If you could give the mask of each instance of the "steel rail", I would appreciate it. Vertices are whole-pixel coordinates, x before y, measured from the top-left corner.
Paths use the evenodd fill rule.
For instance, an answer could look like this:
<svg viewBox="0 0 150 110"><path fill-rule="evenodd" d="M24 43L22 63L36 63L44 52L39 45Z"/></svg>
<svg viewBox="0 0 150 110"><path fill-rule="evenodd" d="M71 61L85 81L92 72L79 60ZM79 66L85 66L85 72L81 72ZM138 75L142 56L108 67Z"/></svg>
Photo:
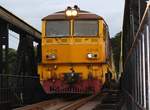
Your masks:
<svg viewBox="0 0 150 110"><path fill-rule="evenodd" d="M53 99L53 100L44 101L36 104L29 105L22 107L14 109L12 110L44 110L44 107L49 106L53 106L59 103L61 101L57 99Z"/></svg>
<svg viewBox="0 0 150 110"><path fill-rule="evenodd" d="M61 108L57 109L58 110L75 110L81 107L96 97L98 94L97 94L95 95L94 95L84 98L80 100L75 101L75 102Z"/></svg>
<svg viewBox="0 0 150 110"><path fill-rule="evenodd" d="M98 94L97 94L95 95L94 95L84 98L74 101L71 101L66 103L66 101L61 100L57 99L46 101L35 104L29 105L22 107L14 109L15 110L45 110L49 109L52 110L50 109L54 110L54 108L52 107L59 106L60 102L61 103L63 104L59 107L55 109L60 110L75 110L81 107L87 103L91 100L95 98Z"/></svg>

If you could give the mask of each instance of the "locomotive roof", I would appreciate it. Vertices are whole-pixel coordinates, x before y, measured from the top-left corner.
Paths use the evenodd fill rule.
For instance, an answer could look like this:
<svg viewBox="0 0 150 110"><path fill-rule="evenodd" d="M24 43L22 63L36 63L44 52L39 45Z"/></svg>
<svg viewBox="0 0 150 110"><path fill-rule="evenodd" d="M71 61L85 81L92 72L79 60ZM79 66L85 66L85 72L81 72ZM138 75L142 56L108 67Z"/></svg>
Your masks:
<svg viewBox="0 0 150 110"><path fill-rule="evenodd" d="M87 11L81 10L78 11L78 16L74 17L74 19L85 19L83 20L87 19L88 21L88 19L92 20L97 19L104 19L102 17L95 14L91 13ZM55 13L54 13L47 16L42 19L43 20L61 20L70 19L66 16L65 11L60 11Z"/></svg>

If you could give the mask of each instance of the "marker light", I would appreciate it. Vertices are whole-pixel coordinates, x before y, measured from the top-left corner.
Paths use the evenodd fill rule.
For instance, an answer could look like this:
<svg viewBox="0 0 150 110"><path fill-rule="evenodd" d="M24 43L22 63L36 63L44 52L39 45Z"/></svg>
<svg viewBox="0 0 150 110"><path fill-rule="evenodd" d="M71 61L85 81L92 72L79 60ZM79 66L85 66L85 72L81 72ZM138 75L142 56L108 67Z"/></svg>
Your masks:
<svg viewBox="0 0 150 110"><path fill-rule="evenodd" d="M89 59L93 57L93 54L92 53L88 53L87 56Z"/></svg>
<svg viewBox="0 0 150 110"><path fill-rule="evenodd" d="M87 58L92 59L93 59L97 58L97 54L92 53L88 53L87 56Z"/></svg>
<svg viewBox="0 0 150 110"><path fill-rule="evenodd" d="M56 54L50 54L45 57L49 60L55 60L56 58Z"/></svg>

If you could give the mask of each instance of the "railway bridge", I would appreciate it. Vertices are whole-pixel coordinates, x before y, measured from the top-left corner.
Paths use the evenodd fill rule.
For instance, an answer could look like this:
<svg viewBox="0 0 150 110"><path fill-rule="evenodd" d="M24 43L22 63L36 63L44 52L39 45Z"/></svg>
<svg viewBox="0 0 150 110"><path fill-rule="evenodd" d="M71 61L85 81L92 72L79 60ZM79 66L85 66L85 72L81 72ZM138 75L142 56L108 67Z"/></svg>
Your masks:
<svg viewBox="0 0 150 110"><path fill-rule="evenodd" d="M38 64L37 56L40 58L40 54L35 55L33 42L36 42L38 44L37 49L38 53L40 53L41 37L40 39L41 34L40 32L4 8L0 6L0 108L8 109L11 104L17 103L17 105L21 105L31 103L35 103L38 99L38 102L41 98L37 99L37 95L43 97L45 96L40 89L37 72L37 62ZM120 71L122 75L121 78L121 90L125 97L124 104L125 107L124 110L150 110L150 5L149 1L145 0L125 0L125 5L122 38L122 45L120 65ZM19 44L17 52L17 60L16 64L17 66L14 73L8 72L8 59L9 59L8 55L9 33L9 29L19 34ZM31 94L31 90L33 91Z"/></svg>
<svg viewBox="0 0 150 110"><path fill-rule="evenodd" d="M0 7L0 108L3 108L8 107L12 104L16 106L21 105L27 103L31 103L35 101L37 96L35 95L37 90L38 90L39 86L37 71L37 60L38 54L36 57L35 54L35 50L34 45L33 45L35 41L38 45L38 47L41 45L41 33L33 27L24 21L7 10L1 6ZM10 30L14 32L19 34L19 43L17 51L17 59L16 63L13 64L14 70L13 72L9 70L9 50L9 46ZM37 51L39 51L39 48L37 48L36 47ZM30 92L32 91L33 93Z"/></svg>

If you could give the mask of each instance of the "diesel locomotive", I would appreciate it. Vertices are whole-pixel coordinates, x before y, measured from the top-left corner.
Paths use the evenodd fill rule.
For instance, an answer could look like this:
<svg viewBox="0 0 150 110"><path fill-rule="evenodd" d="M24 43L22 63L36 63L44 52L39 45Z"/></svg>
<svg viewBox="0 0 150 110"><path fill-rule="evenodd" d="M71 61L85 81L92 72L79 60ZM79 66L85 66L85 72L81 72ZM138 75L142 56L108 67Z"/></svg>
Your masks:
<svg viewBox="0 0 150 110"><path fill-rule="evenodd" d="M59 93L57 94L68 93L77 93L82 94L90 93L94 94L100 91L106 79L106 74L111 73L113 79L115 78L115 74L112 63L112 58L110 42L108 27L106 23L102 17L87 11L80 10L78 6L68 7L64 11L60 11L53 14L47 16L42 19L42 43L41 47L42 51L42 60L38 67L38 73L40 77L40 81L46 93L48 94Z"/></svg>

